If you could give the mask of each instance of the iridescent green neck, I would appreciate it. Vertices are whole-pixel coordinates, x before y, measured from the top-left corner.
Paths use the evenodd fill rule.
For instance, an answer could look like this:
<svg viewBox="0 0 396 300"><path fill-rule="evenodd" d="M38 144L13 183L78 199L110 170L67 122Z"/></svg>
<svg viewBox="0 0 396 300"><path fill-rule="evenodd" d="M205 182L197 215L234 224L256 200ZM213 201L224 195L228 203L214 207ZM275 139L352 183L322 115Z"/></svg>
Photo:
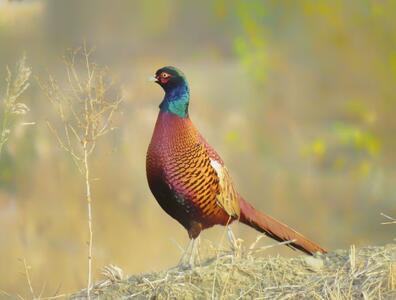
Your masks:
<svg viewBox="0 0 396 300"><path fill-rule="evenodd" d="M189 94L189 88L187 82L182 82L184 83L177 86L171 87L165 91L165 96L159 107L161 111L165 112L169 112L177 115L182 118L188 117L188 108L190 95Z"/></svg>

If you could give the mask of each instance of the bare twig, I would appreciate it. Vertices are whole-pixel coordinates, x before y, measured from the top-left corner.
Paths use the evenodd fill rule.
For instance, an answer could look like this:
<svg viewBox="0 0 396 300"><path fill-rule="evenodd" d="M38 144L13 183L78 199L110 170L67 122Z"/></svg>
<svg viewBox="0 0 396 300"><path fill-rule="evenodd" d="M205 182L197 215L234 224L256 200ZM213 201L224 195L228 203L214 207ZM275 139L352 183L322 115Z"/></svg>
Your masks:
<svg viewBox="0 0 396 300"><path fill-rule="evenodd" d="M392 224L396 224L396 219L387 215L383 213L381 213L381 215L391 221L386 222L382 222L381 224L386 225Z"/></svg>
<svg viewBox="0 0 396 300"><path fill-rule="evenodd" d="M12 295L7 292L1 289L0 290L0 294L2 294L8 297L12 297L10 296Z"/></svg>
<svg viewBox="0 0 396 300"><path fill-rule="evenodd" d="M88 49L85 45L81 48L70 52L70 55L65 58L65 62L67 78L66 84L68 88L61 88L54 78L50 77L46 83L39 82L46 95L54 106L62 125L57 127L52 122L47 122L49 129L56 139L60 147L69 154L84 179L85 191L85 198L87 205L88 243L88 261L87 296L89 300L92 286L93 235L92 194L91 183L92 179L90 170L91 156L95 150L98 139L108 132L115 113L118 109L122 100L119 96L113 97L114 89L105 69L91 62L92 49ZM81 66L85 72L78 71Z"/></svg>

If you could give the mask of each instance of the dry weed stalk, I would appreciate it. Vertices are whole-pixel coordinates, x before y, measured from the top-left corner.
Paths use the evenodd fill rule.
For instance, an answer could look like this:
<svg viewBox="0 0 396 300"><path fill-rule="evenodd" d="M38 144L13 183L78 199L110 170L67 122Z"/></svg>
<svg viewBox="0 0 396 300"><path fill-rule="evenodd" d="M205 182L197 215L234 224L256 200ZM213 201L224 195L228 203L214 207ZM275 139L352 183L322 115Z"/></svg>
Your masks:
<svg viewBox="0 0 396 300"><path fill-rule="evenodd" d="M396 224L396 220L395 218L390 216L383 213L381 213L382 216L389 220L390 221L380 223L383 225L388 225L392 224L394 225ZM394 239L395 240L396 242L396 239Z"/></svg>
<svg viewBox="0 0 396 300"><path fill-rule="evenodd" d="M1 105L3 106L2 111L1 117L0 140L0 156L4 145L7 141L9 137L12 127L13 122L16 115L21 115L26 114L29 110L26 104L17 101L30 85L29 80L31 73L31 68L26 65L26 58L24 55L17 64L14 75L7 66L6 87L6 91L3 97Z"/></svg>
<svg viewBox="0 0 396 300"><path fill-rule="evenodd" d="M389 220L390 221L384 222L383 222L380 224L387 225L392 224L396 224L396 219L383 213L381 213L382 216Z"/></svg>
<svg viewBox="0 0 396 300"><path fill-rule="evenodd" d="M28 283L29 288L32 298L33 299L37 299L35 295L35 293L32 284L30 275L29 270L31 267L27 265L26 260L24 257L22 261L23 262L25 273L26 279Z"/></svg>
<svg viewBox="0 0 396 300"><path fill-rule="evenodd" d="M93 239L92 216L92 202L90 164L90 158L95 149L98 139L113 129L112 122L115 113L123 99L114 91L114 86L108 75L106 69L98 66L91 61L92 49L88 49L85 45L81 48L71 52L65 59L67 79L66 87L62 87L51 75L48 81L40 84L55 108L62 124L57 127L52 123L48 122L48 127L54 135L60 147L68 153L84 178L87 207L88 229L89 233L88 244L88 266L87 295L89 300L92 283L92 251Z"/></svg>

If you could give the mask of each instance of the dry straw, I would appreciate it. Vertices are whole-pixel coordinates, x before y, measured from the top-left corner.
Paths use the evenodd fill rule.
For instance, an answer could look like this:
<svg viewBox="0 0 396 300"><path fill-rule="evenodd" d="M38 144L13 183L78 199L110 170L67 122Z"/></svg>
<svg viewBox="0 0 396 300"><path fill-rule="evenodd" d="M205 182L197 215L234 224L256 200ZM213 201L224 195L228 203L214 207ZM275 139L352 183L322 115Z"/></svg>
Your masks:
<svg viewBox="0 0 396 300"><path fill-rule="evenodd" d="M396 299L396 245L388 245L383 247L367 247L358 249L353 246L350 250L338 250L325 255L309 256L301 256L293 258L286 258L278 256L261 256L257 253L267 250L269 246L260 248L254 247L241 248L238 254L223 252L220 256L217 249L203 263L192 270L181 271L176 268L156 273L141 274L124 279L120 276L116 277L113 273L122 274L119 268L107 270L105 279L94 286L91 292L91 297L95 299L327 299L331 300L346 299ZM86 299L86 289L69 297L72 299Z"/></svg>

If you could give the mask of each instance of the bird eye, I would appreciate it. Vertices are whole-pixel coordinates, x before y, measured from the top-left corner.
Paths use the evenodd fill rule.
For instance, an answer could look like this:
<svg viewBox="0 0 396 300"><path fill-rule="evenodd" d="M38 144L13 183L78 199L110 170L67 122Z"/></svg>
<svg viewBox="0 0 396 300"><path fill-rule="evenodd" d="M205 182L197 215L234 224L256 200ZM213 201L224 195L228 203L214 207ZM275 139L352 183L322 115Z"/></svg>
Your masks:
<svg viewBox="0 0 396 300"><path fill-rule="evenodd" d="M161 77L163 78L167 78L171 76L167 73L163 72L162 74L161 72Z"/></svg>

